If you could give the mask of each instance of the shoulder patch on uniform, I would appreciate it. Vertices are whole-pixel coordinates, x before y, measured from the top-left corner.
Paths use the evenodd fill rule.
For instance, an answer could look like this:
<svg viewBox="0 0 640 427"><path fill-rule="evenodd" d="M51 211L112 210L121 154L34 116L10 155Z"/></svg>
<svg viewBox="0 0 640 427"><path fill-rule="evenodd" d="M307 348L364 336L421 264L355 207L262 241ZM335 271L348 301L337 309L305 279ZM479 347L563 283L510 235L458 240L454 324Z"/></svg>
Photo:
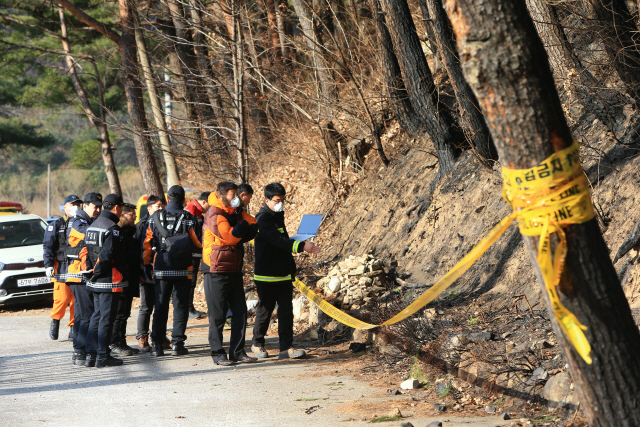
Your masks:
<svg viewBox="0 0 640 427"><path fill-rule="evenodd" d="M53 231L53 228L55 228L51 225L48 226L48 231Z"/></svg>
<svg viewBox="0 0 640 427"><path fill-rule="evenodd" d="M118 237L119 237L119 231L117 230L113 230L113 236Z"/></svg>

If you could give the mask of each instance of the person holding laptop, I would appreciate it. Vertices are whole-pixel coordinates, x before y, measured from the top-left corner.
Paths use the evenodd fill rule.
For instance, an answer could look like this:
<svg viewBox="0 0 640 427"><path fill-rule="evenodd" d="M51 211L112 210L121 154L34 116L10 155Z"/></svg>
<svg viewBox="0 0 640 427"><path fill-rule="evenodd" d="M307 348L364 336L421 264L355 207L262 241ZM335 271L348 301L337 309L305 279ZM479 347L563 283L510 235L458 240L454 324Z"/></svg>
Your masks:
<svg viewBox="0 0 640 427"><path fill-rule="evenodd" d="M265 336L269 326L271 316L277 303L278 311L279 359L304 357L306 354L304 350L293 348L293 309L292 305L293 281L295 277L296 265L292 254L305 251L314 254L320 253L320 248L311 242L305 242L291 239L286 230L284 214L284 205L286 197L286 189L279 183L271 183L266 186L264 192L264 204L256 216L259 231L255 239L255 256L254 279L259 299L254 326L252 350L257 358L265 358L269 356L265 348Z"/></svg>

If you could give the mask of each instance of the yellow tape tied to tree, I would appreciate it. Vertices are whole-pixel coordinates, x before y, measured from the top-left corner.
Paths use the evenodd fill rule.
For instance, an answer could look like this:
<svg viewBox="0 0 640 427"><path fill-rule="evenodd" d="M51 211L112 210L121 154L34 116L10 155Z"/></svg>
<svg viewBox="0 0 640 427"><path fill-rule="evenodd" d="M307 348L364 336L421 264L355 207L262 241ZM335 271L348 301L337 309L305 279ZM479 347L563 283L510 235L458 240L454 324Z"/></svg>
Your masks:
<svg viewBox="0 0 640 427"><path fill-rule="evenodd" d="M555 317L580 355L587 363L591 365L590 346L583 332L586 328L560 301L556 288L559 283L567 252L566 236L562 228L569 225L583 223L592 219L594 214L587 181L580 163L578 142L574 141L571 146L550 156L539 165L530 169L501 169L504 181L503 196L515 211L500 221L472 250L441 279L402 311L380 325L369 324L353 317L335 307L310 290L306 285L296 278L294 284L299 291L329 316L346 325L358 329L371 329L379 326L395 324L414 314L438 296L470 268L473 264L506 230L514 220L518 219L521 233L528 236L540 236L538 260L548 294L553 306ZM555 232L558 236L559 242L552 259L550 247L550 235Z"/></svg>

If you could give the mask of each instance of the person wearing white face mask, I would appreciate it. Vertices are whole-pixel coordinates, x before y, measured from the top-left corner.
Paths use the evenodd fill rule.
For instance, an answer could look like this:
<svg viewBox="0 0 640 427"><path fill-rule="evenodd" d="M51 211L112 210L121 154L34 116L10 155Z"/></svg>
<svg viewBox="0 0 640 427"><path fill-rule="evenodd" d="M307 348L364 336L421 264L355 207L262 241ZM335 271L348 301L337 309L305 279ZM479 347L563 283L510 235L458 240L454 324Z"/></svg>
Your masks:
<svg viewBox="0 0 640 427"><path fill-rule="evenodd" d="M46 274L54 283L54 293L53 291L54 303L50 316L52 319L50 326L49 335L51 339L58 340L60 320L64 317L67 305L69 307L70 317L70 321L68 325L72 327L69 336L71 338L73 329L74 319L74 300L72 291L66 284L67 262L65 251L68 245L66 236L69 223L76 214L78 207L82 202L77 195L70 195L65 198L63 208L64 212L64 216L58 219L47 227L43 241L43 256Z"/></svg>
<svg viewBox="0 0 640 427"><path fill-rule="evenodd" d="M292 254L304 251L313 254L320 253L320 248L311 242L302 242L290 239L286 228L284 216L284 207L286 196L286 189L279 183L271 183L264 188L264 205L256 216L259 232L255 240L255 258L254 279L259 299L254 326L252 350L257 358L265 358L269 356L265 346L265 336L269 326L271 316L277 303L278 313L279 359L305 357L306 351L293 347L293 310L292 301L293 287L292 283L295 278L296 264Z"/></svg>
<svg viewBox="0 0 640 427"><path fill-rule="evenodd" d="M201 269L204 274L204 287L209 315L209 341L212 357L215 364L223 366L230 366L238 362L245 363L257 362L256 358L249 357L245 350L245 334L247 314L242 274L243 256L242 245L255 237L257 230L254 218L242 209L238 209L241 205L237 185L229 180L218 184L215 192L209 196L210 207L206 214L203 226L203 252ZM227 307L232 311L229 354L223 349L223 330L226 320Z"/></svg>

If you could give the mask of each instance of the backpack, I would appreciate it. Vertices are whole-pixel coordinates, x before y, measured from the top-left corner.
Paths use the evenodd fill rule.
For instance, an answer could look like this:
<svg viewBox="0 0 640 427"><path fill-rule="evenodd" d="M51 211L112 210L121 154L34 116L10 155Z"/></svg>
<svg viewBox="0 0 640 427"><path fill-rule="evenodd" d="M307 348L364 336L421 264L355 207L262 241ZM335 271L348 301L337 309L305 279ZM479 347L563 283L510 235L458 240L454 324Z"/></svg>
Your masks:
<svg viewBox="0 0 640 427"><path fill-rule="evenodd" d="M182 212L176 215L168 213L166 210L159 210L153 214L153 221L160 238L160 243L159 252L167 254L166 260L171 270L187 270L192 264L192 255L194 246L189 235L189 228L185 221L188 219L188 212Z"/></svg>

